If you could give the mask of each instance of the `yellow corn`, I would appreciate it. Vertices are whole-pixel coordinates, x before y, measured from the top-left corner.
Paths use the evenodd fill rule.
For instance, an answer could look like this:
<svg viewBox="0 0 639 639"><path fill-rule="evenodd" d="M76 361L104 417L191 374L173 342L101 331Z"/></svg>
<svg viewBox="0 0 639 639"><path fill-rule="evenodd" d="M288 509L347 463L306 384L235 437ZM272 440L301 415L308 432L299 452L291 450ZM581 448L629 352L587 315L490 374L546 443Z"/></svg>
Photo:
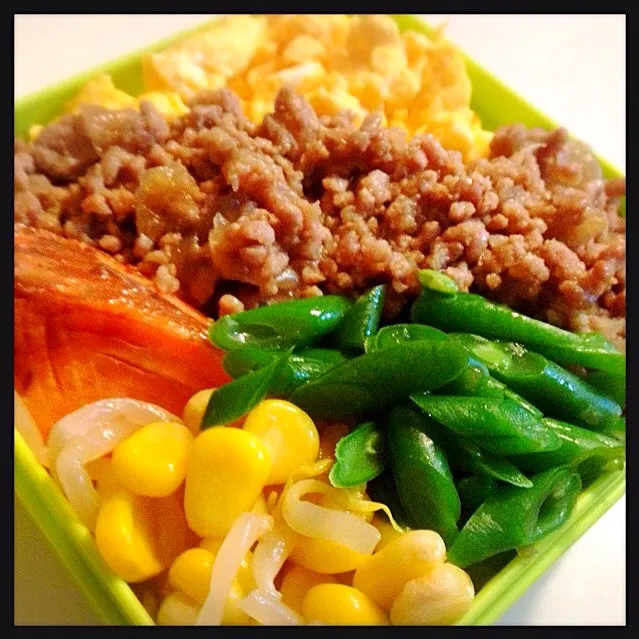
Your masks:
<svg viewBox="0 0 639 639"><path fill-rule="evenodd" d="M222 625L248 625L252 623L252 619L236 605L241 599L245 598L248 593L240 584L237 577L232 584L222 617Z"/></svg>
<svg viewBox="0 0 639 639"><path fill-rule="evenodd" d="M199 542L199 547L208 551L216 556L224 540L224 537L219 538L215 537L205 537Z"/></svg>
<svg viewBox="0 0 639 639"><path fill-rule="evenodd" d="M323 539L314 539L307 537L300 537L300 541L291 554L292 561L309 570L323 574L335 574L348 572L355 569L367 560L369 556L352 550L342 545L332 541Z"/></svg>
<svg viewBox="0 0 639 639"><path fill-rule="evenodd" d="M321 584L312 587L304 597L302 606L304 618L310 621L318 621L324 624L333 625L389 625L389 621L385 613L367 596L355 588L339 584Z"/></svg>
<svg viewBox="0 0 639 639"><path fill-rule="evenodd" d="M445 563L437 566L423 576L408 582L393 603L390 613L390 617L394 625L447 625L455 622L468 610L474 598L474 589L471 579L464 571L450 563Z"/></svg>
<svg viewBox="0 0 639 639"><path fill-rule="evenodd" d="M252 563L253 553L249 551L246 555L241 564L237 574L237 581L244 591L248 593L257 587L253 574ZM216 556L224 539L208 537L200 541L199 547L208 551Z"/></svg>
<svg viewBox="0 0 639 639"><path fill-rule="evenodd" d="M317 458L319 450L319 436L315 425L310 417L303 411L291 403L284 400L274 399L263 401L247 415L243 428L261 439L271 454L272 466L267 484L283 484L291 472L304 465L313 463Z"/></svg>
<svg viewBox="0 0 639 639"><path fill-rule="evenodd" d="M376 513L371 523L378 529L382 536L375 550L378 552L387 545L404 534L394 528L386 517Z"/></svg>
<svg viewBox="0 0 639 639"><path fill-rule="evenodd" d="M293 565L286 573L282 581L280 589L282 597L282 602L297 612L302 614L302 605L304 597L310 588L322 583L336 583L335 578L330 575L323 575L309 570L303 567Z"/></svg>
<svg viewBox="0 0 639 639"><path fill-rule="evenodd" d="M188 549L178 557L170 568L168 577L169 585L187 596L199 606L203 605L209 592L211 576L215 555L201 547ZM236 577L233 583L224 613L222 623L226 625L242 625L248 623L250 618L234 604L245 596L246 592Z"/></svg>
<svg viewBox="0 0 639 639"><path fill-rule="evenodd" d="M200 605L206 600L210 587L210 579L215 556L214 554L200 547L188 549L176 558L169 571L168 580L171 587L186 594Z"/></svg>
<svg viewBox="0 0 639 639"><path fill-rule="evenodd" d="M238 515L251 509L262 491L270 472L271 462L269 451L257 436L240 429L225 427L214 427L199 434L194 441L186 475L185 496L185 512L190 528L200 536L221 537L227 533Z"/></svg>
<svg viewBox="0 0 639 639"><path fill-rule="evenodd" d="M183 420L185 424L195 436L200 432L201 421L209 401L214 389L205 389L194 394L188 401L184 409Z"/></svg>
<svg viewBox="0 0 639 639"><path fill-rule="evenodd" d="M188 429L182 424L160 422L146 425L116 446L113 452L112 462L115 473L124 486L136 494L152 497L164 497L174 492L183 481L186 473L186 464L193 438Z"/></svg>
<svg viewBox="0 0 639 639"><path fill-rule="evenodd" d="M443 564L446 557L446 548L442 539L435 531L415 530L406 533L393 541L367 559L355 572L353 586L368 595L382 609L389 610L394 600L408 581L422 576L438 564Z"/></svg>
<svg viewBox="0 0 639 639"><path fill-rule="evenodd" d="M188 626L195 625L199 609L197 603L192 600L181 592L176 592L168 595L162 602L158 611L157 622L158 625L171 625Z"/></svg>
<svg viewBox="0 0 639 639"><path fill-rule="evenodd" d="M154 536L154 517L153 504L149 498L141 497L124 490L119 490L103 498L98 514L95 533L96 542L102 556L113 571L127 582L134 583L148 579L158 574L165 568L158 550L157 540Z"/></svg>

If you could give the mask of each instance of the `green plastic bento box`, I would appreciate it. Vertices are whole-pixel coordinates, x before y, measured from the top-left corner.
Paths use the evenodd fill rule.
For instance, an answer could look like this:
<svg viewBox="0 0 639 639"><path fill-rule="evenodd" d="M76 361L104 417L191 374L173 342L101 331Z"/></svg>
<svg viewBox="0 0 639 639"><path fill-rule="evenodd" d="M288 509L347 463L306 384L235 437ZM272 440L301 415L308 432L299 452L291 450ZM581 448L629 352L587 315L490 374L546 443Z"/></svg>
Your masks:
<svg viewBox="0 0 639 639"><path fill-rule="evenodd" d="M100 555L91 534L79 521L46 470L42 467L18 432L14 429L15 445L14 474L16 494L106 625L153 625L153 621L128 585L110 570ZM457 625L489 625L496 621L533 583L554 562L625 493L625 471L619 470L599 476L582 494L569 521L560 529L518 555L481 588L471 608ZM118 87L135 95L143 91L140 58L146 52L159 50L179 39L205 28L205 24L93 69L16 102L14 128L15 135L22 136L32 124L45 124L60 114L64 106L87 81L99 73L109 73ZM484 127L492 130L503 124L520 122L529 127L555 128L556 124L525 101L476 63L466 57L467 68L473 87L472 107L481 119ZM393 15L401 30L412 29L431 35L435 31L416 16ZM619 176L620 172L600 158L605 177Z"/></svg>

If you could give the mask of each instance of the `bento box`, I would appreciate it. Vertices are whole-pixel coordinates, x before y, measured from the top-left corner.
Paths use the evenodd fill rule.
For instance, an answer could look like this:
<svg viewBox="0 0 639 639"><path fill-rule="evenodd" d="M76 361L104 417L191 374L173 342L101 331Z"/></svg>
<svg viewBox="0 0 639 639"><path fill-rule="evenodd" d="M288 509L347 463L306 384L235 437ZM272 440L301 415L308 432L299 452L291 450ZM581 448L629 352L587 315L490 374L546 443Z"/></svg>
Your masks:
<svg viewBox="0 0 639 639"><path fill-rule="evenodd" d="M17 431L14 428L14 470L15 492L105 624L114 625L153 625L153 621L129 586L111 571L99 553L91 533L76 517L57 486ZM572 515L565 525L536 544L526 548L482 585L470 609L456 625L489 625L496 621L549 567L625 493L625 470L618 470L604 474L591 483L580 496ZM15 107L14 133L18 136L25 134L33 124L49 122L61 112L65 103L91 78L99 73L108 73L119 87L135 95L142 90L141 57L143 53L160 50L169 44L208 26L204 24L102 66L91 70L16 102ZM473 89L472 107L481 119L484 128L492 130L503 124L520 122L529 127L553 128L557 125L466 56L466 63ZM434 30L418 18L406 15L392 15L402 31L411 28L431 36ZM621 175L613 166L600 159L605 178Z"/></svg>

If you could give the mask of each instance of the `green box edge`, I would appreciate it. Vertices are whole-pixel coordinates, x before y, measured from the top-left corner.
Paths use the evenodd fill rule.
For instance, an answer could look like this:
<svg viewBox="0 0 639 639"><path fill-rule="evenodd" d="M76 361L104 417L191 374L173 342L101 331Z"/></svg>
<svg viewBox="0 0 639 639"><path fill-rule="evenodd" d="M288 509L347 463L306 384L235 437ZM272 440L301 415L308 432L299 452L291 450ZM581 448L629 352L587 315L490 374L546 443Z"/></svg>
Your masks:
<svg viewBox="0 0 639 639"><path fill-rule="evenodd" d="M90 533L77 519L57 486L14 428L14 477L16 494L99 616L109 625L154 625L153 621L126 582L114 575L102 558ZM624 470L602 475L581 494L570 519L563 527L511 561L480 590L471 608L456 625L491 625L580 537L625 494L625 474ZM160 50L177 41L205 29L211 24L207 21L193 28L178 33L144 48L88 70L16 101L14 108L14 135L23 135L31 124L48 122L59 114L64 104L90 79L99 73L110 73L118 87L135 94L141 90L140 57L146 53ZM555 128L557 124L535 108L465 54L464 56L473 89L472 106L482 120L484 126L492 130L499 124L521 122L530 127ZM413 29L431 36L436 30L414 15L390 14L402 30ZM606 178L620 176L621 172L604 159L598 157Z"/></svg>

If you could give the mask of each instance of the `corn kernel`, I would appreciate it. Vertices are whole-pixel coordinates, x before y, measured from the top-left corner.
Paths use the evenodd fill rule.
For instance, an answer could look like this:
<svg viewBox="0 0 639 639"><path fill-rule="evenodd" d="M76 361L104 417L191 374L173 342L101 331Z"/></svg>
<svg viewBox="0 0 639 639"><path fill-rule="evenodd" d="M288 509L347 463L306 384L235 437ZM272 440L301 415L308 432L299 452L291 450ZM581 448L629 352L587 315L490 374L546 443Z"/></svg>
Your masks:
<svg viewBox="0 0 639 639"><path fill-rule="evenodd" d="M252 567L253 552L248 552L240 565L237 575L237 581L244 591L248 593L257 587L253 574ZM208 537L200 541L199 547L208 551L217 556L218 551L224 540L223 538L218 538Z"/></svg>
<svg viewBox="0 0 639 639"><path fill-rule="evenodd" d="M390 625L387 616L369 597L352 587L339 584L321 584L313 587L307 592L303 600L302 608L304 617L309 621L317 621L330 625Z"/></svg>
<svg viewBox="0 0 639 639"><path fill-rule="evenodd" d="M281 584L280 590L282 597L282 602L297 612L302 614L302 605L304 597L310 588L322 583L336 583L336 579L330 575L316 573L301 566L293 565L285 574Z"/></svg>
<svg viewBox="0 0 639 639"><path fill-rule="evenodd" d="M390 613L390 617L394 625L446 625L454 623L468 610L474 598L474 587L470 578L465 572L453 564L445 563L437 566L423 576L408 582L393 603Z"/></svg>
<svg viewBox="0 0 639 639"><path fill-rule="evenodd" d="M371 523L379 530L382 536L375 550L378 552L392 541L402 536L404 533L397 530L393 527L388 519L384 516L376 514Z"/></svg>
<svg viewBox="0 0 639 639"><path fill-rule="evenodd" d="M215 389L205 389L194 394L188 401L184 409L183 418L184 423L195 436L200 432L200 425L210 398Z"/></svg>
<svg viewBox="0 0 639 639"><path fill-rule="evenodd" d="M222 618L222 625L250 625L252 622L252 618L239 608L237 604L240 600L244 599L248 593L240 584L236 578L232 584L228 599L227 599Z"/></svg>
<svg viewBox="0 0 639 639"><path fill-rule="evenodd" d="M446 549L442 539L435 531L415 530L406 533L390 543L381 550L375 553L357 568L352 585L366 594L384 610L389 610L394 600L408 581L423 575L437 565L445 561Z"/></svg>
<svg viewBox="0 0 639 639"><path fill-rule="evenodd" d="M164 569L154 535L154 515L152 502L149 498L141 497L124 490L119 490L105 497L98 512L95 534L96 544L106 562L115 573L129 583L139 582L155 576Z"/></svg>
<svg viewBox="0 0 639 639"><path fill-rule="evenodd" d="M118 478L127 489L139 495L151 497L163 497L172 494L184 480L186 473L186 464L193 438L188 429L181 424L160 422L144 426L115 447L112 458L113 468Z"/></svg>
<svg viewBox="0 0 639 639"><path fill-rule="evenodd" d="M223 427L214 427L203 432L194 440L186 474L185 497L185 510L189 527L201 537L220 537L226 534L239 514L250 510L262 491L271 469L271 461L268 449L256 435L241 429Z"/></svg>
<svg viewBox="0 0 639 639"><path fill-rule="evenodd" d="M187 550L178 557L170 568L168 577L169 585L185 595L199 606L203 605L208 595L210 588L211 575L215 558L214 554L200 547ZM223 625L242 625L248 623L250 619L246 614L237 607L236 603L245 596L247 591L243 587L237 577L232 585L222 621Z"/></svg>
<svg viewBox="0 0 639 639"><path fill-rule="evenodd" d="M159 609L157 619L157 625L163 625L190 626L195 625L199 611L198 604L182 593L176 592L168 595L162 602Z"/></svg>
<svg viewBox="0 0 639 639"><path fill-rule="evenodd" d="M272 465L267 484L284 484L290 473L301 466L313 463L316 459L319 452L319 435L314 423L306 413L291 403L283 400L274 399L263 401L249 413L243 426L244 430L253 434L260 438L271 454Z"/></svg>
<svg viewBox="0 0 639 639"><path fill-rule="evenodd" d="M208 551L214 555L217 554L224 540L223 536L222 538L213 537L205 537L199 542L199 547Z"/></svg>
<svg viewBox="0 0 639 639"><path fill-rule="evenodd" d="M169 585L173 588L182 592L201 605L206 600L210 587L210 581L212 569L215 558L214 554L200 547L188 549L176 558L169 570Z"/></svg>
<svg viewBox="0 0 639 639"><path fill-rule="evenodd" d="M340 544L326 539L315 539L307 537L301 537L299 542L291 554L292 561L312 571L323 574L334 574L348 572L360 566L369 556L355 551Z"/></svg>

